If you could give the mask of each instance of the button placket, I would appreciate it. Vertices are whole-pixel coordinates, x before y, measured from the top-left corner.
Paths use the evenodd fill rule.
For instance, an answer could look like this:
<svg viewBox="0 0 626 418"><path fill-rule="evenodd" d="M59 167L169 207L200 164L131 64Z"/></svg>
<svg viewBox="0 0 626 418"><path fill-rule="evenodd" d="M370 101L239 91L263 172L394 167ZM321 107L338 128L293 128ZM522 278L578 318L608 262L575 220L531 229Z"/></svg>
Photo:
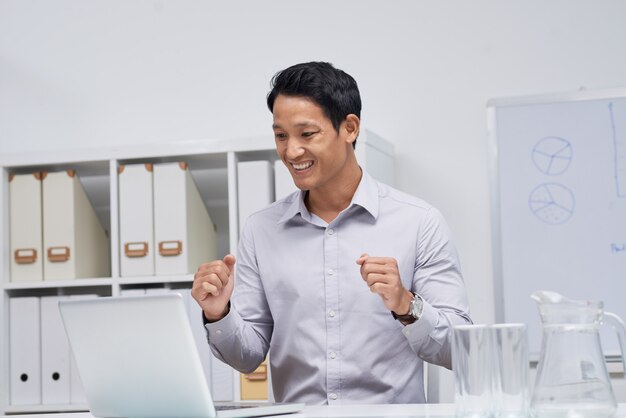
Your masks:
<svg viewBox="0 0 626 418"><path fill-rule="evenodd" d="M339 321L333 319L338 317L339 298L338 251L338 232L336 227L328 227L324 234L324 250L325 294L327 318L326 324L327 346L326 383L329 402L339 399L341 374L340 360L338 355L341 351L341 344Z"/></svg>

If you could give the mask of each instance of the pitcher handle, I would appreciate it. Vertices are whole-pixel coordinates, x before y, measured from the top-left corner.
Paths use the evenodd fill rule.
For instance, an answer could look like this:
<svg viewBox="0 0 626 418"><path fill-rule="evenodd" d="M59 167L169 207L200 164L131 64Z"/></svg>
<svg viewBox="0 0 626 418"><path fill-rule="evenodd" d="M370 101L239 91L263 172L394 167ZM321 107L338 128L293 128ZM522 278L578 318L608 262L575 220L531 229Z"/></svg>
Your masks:
<svg viewBox="0 0 626 418"><path fill-rule="evenodd" d="M615 329L617 333L621 352L621 356L623 365L623 371L624 379L626 379L626 358L625 354L626 344L626 326L623 320L617 315L610 312L604 311L604 317L605 321Z"/></svg>

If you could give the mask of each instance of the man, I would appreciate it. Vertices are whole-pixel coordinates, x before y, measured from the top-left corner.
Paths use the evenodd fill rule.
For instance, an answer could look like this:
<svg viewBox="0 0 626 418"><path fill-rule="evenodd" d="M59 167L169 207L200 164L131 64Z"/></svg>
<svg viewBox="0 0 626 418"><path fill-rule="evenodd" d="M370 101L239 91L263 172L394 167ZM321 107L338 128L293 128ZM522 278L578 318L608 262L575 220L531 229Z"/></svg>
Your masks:
<svg viewBox="0 0 626 418"><path fill-rule="evenodd" d="M300 190L249 217L241 234L237 259L232 255L200 266L195 275L192 294L204 311L208 339L215 355L241 372L250 373L263 361L271 346L270 360L274 395L277 401L298 401L310 404L359 403L424 403L423 360L451 368L450 342L452 326L470 323L467 300L457 256L441 213L428 204L376 181L359 167L353 148L360 130L361 99L353 77L327 63L313 62L295 65L275 75L267 101L271 112L277 152Z"/></svg>

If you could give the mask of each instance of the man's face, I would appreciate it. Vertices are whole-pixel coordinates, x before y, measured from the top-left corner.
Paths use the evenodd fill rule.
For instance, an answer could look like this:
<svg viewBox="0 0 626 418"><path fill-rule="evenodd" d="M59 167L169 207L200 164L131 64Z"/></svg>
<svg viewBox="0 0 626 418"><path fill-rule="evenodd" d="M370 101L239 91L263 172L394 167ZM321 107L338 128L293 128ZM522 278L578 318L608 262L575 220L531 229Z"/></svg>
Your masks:
<svg viewBox="0 0 626 418"><path fill-rule="evenodd" d="M352 151L352 144L354 140L344 127L345 122L340 126L339 133L335 130L329 118L325 116L322 108L310 99L303 97L278 95L273 105L273 127L277 152L279 156L288 168L297 187L303 190L313 191L322 188L332 188L340 183L342 175L346 173L347 154Z"/></svg>

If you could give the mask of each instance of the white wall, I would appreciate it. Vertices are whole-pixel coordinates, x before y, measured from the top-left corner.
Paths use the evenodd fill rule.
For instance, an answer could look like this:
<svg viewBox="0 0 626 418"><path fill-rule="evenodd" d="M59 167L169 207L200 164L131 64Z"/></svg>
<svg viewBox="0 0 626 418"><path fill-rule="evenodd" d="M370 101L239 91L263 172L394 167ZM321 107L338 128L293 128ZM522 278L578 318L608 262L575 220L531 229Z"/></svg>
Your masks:
<svg viewBox="0 0 626 418"><path fill-rule="evenodd" d="M340 0L295 1L291 0L242 1L158 0L0 0L0 153L37 150L191 140L200 138L237 137L270 133L271 116L263 104L272 74L286 66L302 61L326 60L354 75L359 83L364 103L363 125L395 143L397 155L397 186L438 206L444 212L455 235L463 265L475 322L493 321L493 286L485 104L489 98L626 86L626 2L619 0Z"/></svg>

